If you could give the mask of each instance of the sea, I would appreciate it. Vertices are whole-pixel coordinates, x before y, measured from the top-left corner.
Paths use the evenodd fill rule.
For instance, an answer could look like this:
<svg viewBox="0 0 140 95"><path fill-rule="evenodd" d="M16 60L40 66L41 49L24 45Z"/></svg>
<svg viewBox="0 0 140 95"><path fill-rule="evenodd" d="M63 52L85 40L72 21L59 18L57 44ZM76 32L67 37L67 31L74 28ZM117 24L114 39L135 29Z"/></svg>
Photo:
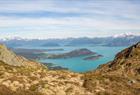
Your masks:
<svg viewBox="0 0 140 95"><path fill-rule="evenodd" d="M39 62L46 63L53 63L55 67L56 66L60 66L66 68L68 68L70 71L75 72L86 72L96 69L99 65L104 64L113 60L116 54L125 48L127 47L115 47L99 46L61 46L57 47L29 47L27 48L34 49L62 49L64 50L52 51L44 52L47 54L55 54L66 53L71 51L77 49L85 48L97 53L98 54L102 55L104 56L96 60L83 60L83 59L85 56L78 57L65 59L46 59L38 60Z"/></svg>

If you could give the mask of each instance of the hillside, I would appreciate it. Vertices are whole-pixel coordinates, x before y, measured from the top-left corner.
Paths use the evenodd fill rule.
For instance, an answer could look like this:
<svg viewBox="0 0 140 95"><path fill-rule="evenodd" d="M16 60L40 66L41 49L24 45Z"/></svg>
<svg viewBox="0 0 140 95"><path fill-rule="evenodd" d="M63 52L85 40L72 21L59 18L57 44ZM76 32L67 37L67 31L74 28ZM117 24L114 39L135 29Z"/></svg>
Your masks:
<svg viewBox="0 0 140 95"><path fill-rule="evenodd" d="M6 45L0 44L0 61L1 61L9 65L14 66L27 66L36 67L40 67L41 65L41 64L31 61L30 61L27 59L21 56L16 55L16 54L5 46Z"/></svg>
<svg viewBox="0 0 140 95"><path fill-rule="evenodd" d="M84 87L85 87L89 90L94 93L98 93L100 95L102 93L104 93L106 95L139 95L140 91L140 43L138 43L118 53L113 61L103 65L99 66L100 67L96 70L92 72L87 73L85 76L85 80Z"/></svg>
<svg viewBox="0 0 140 95"><path fill-rule="evenodd" d="M84 76L81 74L74 73L67 71L52 71L48 70L45 66L35 62L30 61L25 58L18 56L13 52L6 48L6 46L2 45L0 45L0 95L77 95L75 94L82 95L88 95L89 92L83 87L82 88L83 82L83 81L81 77Z"/></svg>
<svg viewBox="0 0 140 95"><path fill-rule="evenodd" d="M117 54L114 60L106 64L104 64L100 66L94 71L89 72L82 74L72 72L68 71L62 70L57 71L49 70L44 66L38 63L34 62L32 62L22 57L20 57L22 59L16 59L20 56L18 56L8 49L3 45L0 45L0 95L139 95L140 91L140 43L138 43L122 51ZM14 58L14 63L13 61ZM25 61L20 61L23 60Z"/></svg>

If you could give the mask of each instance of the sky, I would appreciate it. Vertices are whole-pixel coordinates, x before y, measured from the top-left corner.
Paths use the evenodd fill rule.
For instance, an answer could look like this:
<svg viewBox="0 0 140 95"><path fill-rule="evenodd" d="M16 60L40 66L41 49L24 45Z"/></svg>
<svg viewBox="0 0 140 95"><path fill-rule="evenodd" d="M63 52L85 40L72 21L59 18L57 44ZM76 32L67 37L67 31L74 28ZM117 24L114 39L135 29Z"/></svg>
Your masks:
<svg viewBox="0 0 140 95"><path fill-rule="evenodd" d="M103 37L117 35L125 33L130 33L136 35L140 35L140 0L0 0L0 38L9 38L20 37L30 39L39 39L58 38L62 38L75 37L73 38L82 37Z"/></svg>

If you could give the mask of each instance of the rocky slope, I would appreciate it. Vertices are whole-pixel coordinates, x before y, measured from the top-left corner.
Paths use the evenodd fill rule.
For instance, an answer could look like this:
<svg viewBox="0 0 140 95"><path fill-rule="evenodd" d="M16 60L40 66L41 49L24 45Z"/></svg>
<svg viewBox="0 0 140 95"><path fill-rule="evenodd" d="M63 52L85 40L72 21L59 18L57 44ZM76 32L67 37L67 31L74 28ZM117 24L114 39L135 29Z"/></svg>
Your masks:
<svg viewBox="0 0 140 95"><path fill-rule="evenodd" d="M16 56L12 51L8 50L6 46L2 45L0 45L0 60L1 60L6 63L10 65L19 66L23 65L25 61L26 63L27 59L24 58L19 56Z"/></svg>
<svg viewBox="0 0 140 95"><path fill-rule="evenodd" d="M37 67L41 67L42 65L38 63L31 61L21 56L17 56L14 52L8 49L5 45L1 44L0 45L0 61L1 61L9 65L14 66L30 66L36 68Z"/></svg>
<svg viewBox="0 0 140 95"><path fill-rule="evenodd" d="M90 72L85 75L85 79L84 86L85 87L90 91L97 94L102 95L102 94L109 95L139 95L140 91L140 43L138 43L118 53L113 61L106 64L102 65L96 70L92 72Z"/></svg>
<svg viewBox="0 0 140 95"><path fill-rule="evenodd" d="M9 54L13 54L17 57L19 57L10 51L3 46L4 45L0 46L2 50L0 52L2 57L1 56L0 63L0 95L139 95L140 91L140 43L137 43L137 44L130 47L118 53L113 61L103 65L99 66L99 68L94 71L89 72L84 74L80 74L67 71L55 71L47 70L44 66L37 63L32 62L24 58L20 58L26 62L21 63L19 62L16 66L12 60L11 62L11 60L16 57L9 58L14 55ZM2 54L5 54L8 53L8 58ZM17 61L15 61L16 63L19 60L13 59ZM5 53L3 50L5 48ZM6 61L9 60L10 58L10 61ZM26 63L26 65L22 65L25 64ZM37 68L32 68L35 67Z"/></svg>

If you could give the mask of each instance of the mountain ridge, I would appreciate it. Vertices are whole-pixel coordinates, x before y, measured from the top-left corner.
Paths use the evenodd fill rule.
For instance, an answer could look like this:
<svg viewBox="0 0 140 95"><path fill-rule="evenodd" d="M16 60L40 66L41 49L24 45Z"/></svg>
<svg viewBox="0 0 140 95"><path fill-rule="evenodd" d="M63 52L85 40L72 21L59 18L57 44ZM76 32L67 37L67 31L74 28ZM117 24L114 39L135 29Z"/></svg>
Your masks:
<svg viewBox="0 0 140 95"><path fill-rule="evenodd" d="M119 35L121 36L116 35L108 37L100 37L90 38L86 37L76 38L58 39L27 39L17 38L4 40L0 40L0 43L6 44L9 47L14 47L29 46L42 46L48 43L53 43L57 44L61 46L76 46L83 45L98 46L96 45L103 46L128 46L133 45L133 44L138 42L140 40L140 36L138 35L131 35L125 34L123 35Z"/></svg>

